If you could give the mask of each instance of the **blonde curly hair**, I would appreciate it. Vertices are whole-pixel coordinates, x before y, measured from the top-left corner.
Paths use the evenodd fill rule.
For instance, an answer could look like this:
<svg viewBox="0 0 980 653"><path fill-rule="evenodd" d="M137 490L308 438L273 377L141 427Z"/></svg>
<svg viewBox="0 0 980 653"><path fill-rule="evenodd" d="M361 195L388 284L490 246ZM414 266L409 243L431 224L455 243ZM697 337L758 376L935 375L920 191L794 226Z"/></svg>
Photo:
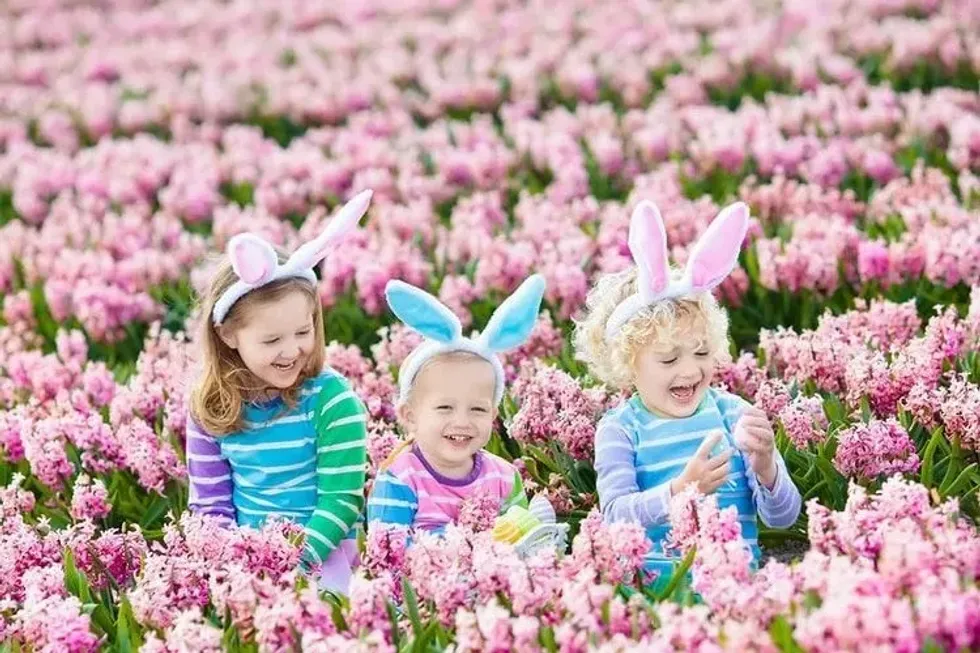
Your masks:
<svg viewBox="0 0 980 653"><path fill-rule="evenodd" d="M577 359L586 363L592 376L608 386L620 390L627 390L633 386L635 375L633 370L638 353L648 345L669 348L683 338L696 338L698 343L706 345L717 361L728 359L728 315L709 291L686 297L663 300L645 308L632 317L608 343L604 334L608 320L619 303L637 292L637 269L632 267L624 272L602 275L586 298L586 315L582 321L576 321L573 341ZM673 268L670 273L676 278L682 273Z"/></svg>

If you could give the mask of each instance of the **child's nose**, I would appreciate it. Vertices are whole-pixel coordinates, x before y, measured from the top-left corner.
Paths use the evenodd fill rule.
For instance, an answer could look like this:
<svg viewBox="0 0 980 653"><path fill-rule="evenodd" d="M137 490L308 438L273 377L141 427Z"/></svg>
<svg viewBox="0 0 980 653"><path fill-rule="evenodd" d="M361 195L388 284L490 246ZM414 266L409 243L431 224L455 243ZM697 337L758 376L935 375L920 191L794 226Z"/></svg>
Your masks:
<svg viewBox="0 0 980 653"><path fill-rule="evenodd" d="M699 374L700 368L696 360L692 357L683 357L681 360L680 371L683 376L693 376Z"/></svg>

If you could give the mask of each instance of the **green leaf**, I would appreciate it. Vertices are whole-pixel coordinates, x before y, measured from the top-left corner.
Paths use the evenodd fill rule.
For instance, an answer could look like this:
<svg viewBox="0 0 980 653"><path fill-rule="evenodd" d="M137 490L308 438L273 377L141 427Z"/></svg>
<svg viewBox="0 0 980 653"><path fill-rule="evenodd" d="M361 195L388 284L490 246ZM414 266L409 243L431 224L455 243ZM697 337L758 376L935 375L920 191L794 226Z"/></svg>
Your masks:
<svg viewBox="0 0 980 653"><path fill-rule="evenodd" d="M814 462L823 475L827 483L827 488L834 502L834 506L827 506L836 509L843 509L846 502L845 492L841 487L840 481L843 478L830 461L822 457L815 457Z"/></svg>
<svg viewBox="0 0 980 653"><path fill-rule="evenodd" d="M923 642L922 646L921 653L943 653L944 650L931 636L927 636Z"/></svg>
<svg viewBox="0 0 980 653"><path fill-rule="evenodd" d="M779 615L773 621L770 627L769 632L773 642L780 651L784 652L799 653L803 653L804 649L798 644L793 636L793 628L783 615Z"/></svg>
<svg viewBox="0 0 980 653"><path fill-rule="evenodd" d="M401 646L401 633L399 625L398 617L395 606L390 601L386 601L386 611L392 624L392 644L396 650L400 650Z"/></svg>
<svg viewBox="0 0 980 653"><path fill-rule="evenodd" d="M951 448L946 473L940 485L940 490L951 485L953 481L959 474L962 468L962 454L958 438L954 438Z"/></svg>
<svg viewBox="0 0 980 653"><path fill-rule="evenodd" d="M416 638L418 638L422 630L422 625L418 607L417 598L413 588L406 578L403 577L401 583L403 591L403 600Z"/></svg>
<svg viewBox="0 0 980 653"><path fill-rule="evenodd" d="M839 397L833 394L824 399L824 411L828 419L831 424L842 424L846 422L847 411Z"/></svg>
<svg viewBox="0 0 980 653"><path fill-rule="evenodd" d="M127 651L137 651L144 643L144 639L142 629L136 620L132 610L132 607L127 597L123 595L120 601L118 614L115 647L120 651L124 653Z"/></svg>
<svg viewBox="0 0 980 653"><path fill-rule="evenodd" d="M975 479L977 475L976 471L978 467L977 463L973 463L963 469L952 483L940 487L940 493L944 498L950 496L956 495L962 491L967 485L971 479Z"/></svg>
<svg viewBox="0 0 980 653"><path fill-rule="evenodd" d="M93 603L92 597L89 585L85 577L77 568L74 562L74 557L70 549L66 548L63 553L63 563L65 583L67 591L80 599L82 603Z"/></svg>
<svg viewBox="0 0 980 653"><path fill-rule="evenodd" d="M414 638L408 650L414 653L423 653L430 650L429 645L436 637L437 630L439 626L438 622L432 620L421 633Z"/></svg>
<svg viewBox="0 0 980 653"><path fill-rule="evenodd" d="M554 631L551 627L544 627L540 629L539 638L539 642L544 649L550 653L555 653L558 651L558 647Z"/></svg>
<svg viewBox="0 0 980 653"><path fill-rule="evenodd" d="M870 421L872 417L872 412L870 406L869 400L867 396L862 396L860 401L860 405L862 417L862 420L866 423Z"/></svg>
<svg viewBox="0 0 980 653"><path fill-rule="evenodd" d="M688 572L693 564L696 554L696 547L692 547L690 551L685 556L679 567L677 567L671 577L671 579L667 586L657 594L657 600L662 601L672 596L686 578Z"/></svg>
<svg viewBox="0 0 980 653"><path fill-rule="evenodd" d="M939 440L944 437L942 427L937 427L933 432L923 454L923 460L921 468L921 482L926 488L931 488L933 482L934 460L935 451L939 444Z"/></svg>
<svg viewBox="0 0 980 653"><path fill-rule="evenodd" d="M166 497L156 495L143 517L140 521L140 525L142 529L148 528L156 523L158 519L164 515L168 511L171 506L170 500Z"/></svg>

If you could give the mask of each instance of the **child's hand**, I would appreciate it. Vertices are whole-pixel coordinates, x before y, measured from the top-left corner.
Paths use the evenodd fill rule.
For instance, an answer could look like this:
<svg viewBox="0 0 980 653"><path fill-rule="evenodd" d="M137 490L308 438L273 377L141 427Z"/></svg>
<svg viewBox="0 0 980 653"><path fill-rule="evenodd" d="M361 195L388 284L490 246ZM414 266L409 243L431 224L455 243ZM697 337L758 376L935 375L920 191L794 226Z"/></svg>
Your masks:
<svg viewBox="0 0 980 653"><path fill-rule="evenodd" d="M712 493L725 483L729 472L729 462L733 450L728 449L719 455L708 458L713 447L720 442L722 437L722 433L715 433L704 440L692 458L688 462L681 474L671 482L671 493L675 495L692 483L696 483L699 492L706 494Z"/></svg>
<svg viewBox="0 0 980 653"><path fill-rule="evenodd" d="M775 482L777 470L775 460L775 439L772 427L765 412L751 405L745 411L737 423L734 435L736 444L739 449L748 453L751 466L753 470L766 487L771 488Z"/></svg>

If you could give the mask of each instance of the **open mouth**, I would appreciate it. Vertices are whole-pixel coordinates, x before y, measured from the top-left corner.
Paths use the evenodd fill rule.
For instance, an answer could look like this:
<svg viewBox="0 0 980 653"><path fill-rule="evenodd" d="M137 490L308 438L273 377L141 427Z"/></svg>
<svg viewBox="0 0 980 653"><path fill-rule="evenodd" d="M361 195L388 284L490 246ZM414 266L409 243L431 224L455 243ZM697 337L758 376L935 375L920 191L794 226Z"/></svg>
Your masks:
<svg viewBox="0 0 980 653"><path fill-rule="evenodd" d="M294 360L288 363L272 363L272 366L276 369L283 372L287 372L293 370L297 364L298 361Z"/></svg>
<svg viewBox="0 0 980 653"><path fill-rule="evenodd" d="M692 384L671 386L670 391L671 396L677 401L683 403L691 401L695 395L700 385L700 382Z"/></svg>
<svg viewBox="0 0 980 653"><path fill-rule="evenodd" d="M460 434L450 434L448 435L442 436L455 444L462 445L468 444L473 438L472 436Z"/></svg>

